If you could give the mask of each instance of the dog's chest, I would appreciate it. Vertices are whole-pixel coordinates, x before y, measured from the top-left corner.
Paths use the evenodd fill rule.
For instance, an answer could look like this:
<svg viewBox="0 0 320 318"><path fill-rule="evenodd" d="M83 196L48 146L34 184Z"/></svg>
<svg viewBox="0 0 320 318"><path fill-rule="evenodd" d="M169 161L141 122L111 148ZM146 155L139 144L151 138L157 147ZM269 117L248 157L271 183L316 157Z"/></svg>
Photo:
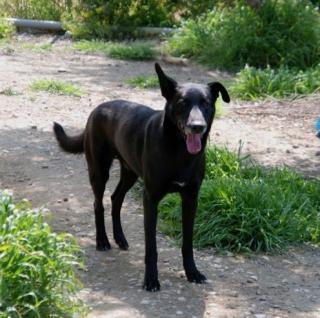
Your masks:
<svg viewBox="0 0 320 318"><path fill-rule="evenodd" d="M175 185L181 187L181 188L186 186L187 182L176 181L172 181L173 185Z"/></svg>

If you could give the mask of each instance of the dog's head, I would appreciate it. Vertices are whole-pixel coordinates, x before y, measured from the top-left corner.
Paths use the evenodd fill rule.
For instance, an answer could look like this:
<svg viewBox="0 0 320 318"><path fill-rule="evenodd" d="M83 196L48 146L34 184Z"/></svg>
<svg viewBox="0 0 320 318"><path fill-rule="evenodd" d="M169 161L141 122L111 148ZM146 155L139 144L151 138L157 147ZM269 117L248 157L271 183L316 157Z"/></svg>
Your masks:
<svg viewBox="0 0 320 318"><path fill-rule="evenodd" d="M166 107L166 115L177 128L180 132L186 143L187 151L191 154L197 154L203 149L215 114L215 104L220 92L224 102L229 102L230 98L228 93L224 86L218 82L210 83L206 85L188 83L179 85L176 81L165 74L158 63L156 63L155 67L159 80L162 96L166 98L167 102Z"/></svg>

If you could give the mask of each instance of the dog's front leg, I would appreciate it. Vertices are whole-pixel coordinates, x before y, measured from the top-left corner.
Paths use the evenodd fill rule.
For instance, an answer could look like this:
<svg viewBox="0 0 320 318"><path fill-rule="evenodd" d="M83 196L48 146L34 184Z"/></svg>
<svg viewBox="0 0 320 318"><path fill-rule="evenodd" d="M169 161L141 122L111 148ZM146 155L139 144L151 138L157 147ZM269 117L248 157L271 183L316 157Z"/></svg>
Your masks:
<svg viewBox="0 0 320 318"><path fill-rule="evenodd" d="M183 237L182 248L183 264L188 281L198 283L203 283L207 280L205 276L199 272L195 264L193 253L193 228L195 215L197 207L198 194L198 190L194 190L192 191L185 191L181 193L182 205L182 225Z"/></svg>
<svg viewBox="0 0 320 318"><path fill-rule="evenodd" d="M143 202L144 206L144 220L145 242L145 274L144 283L143 287L148 291L158 291L160 288L160 284L158 280L157 257L156 231L157 219L157 212L158 204L159 200L156 200L145 191L144 192Z"/></svg>

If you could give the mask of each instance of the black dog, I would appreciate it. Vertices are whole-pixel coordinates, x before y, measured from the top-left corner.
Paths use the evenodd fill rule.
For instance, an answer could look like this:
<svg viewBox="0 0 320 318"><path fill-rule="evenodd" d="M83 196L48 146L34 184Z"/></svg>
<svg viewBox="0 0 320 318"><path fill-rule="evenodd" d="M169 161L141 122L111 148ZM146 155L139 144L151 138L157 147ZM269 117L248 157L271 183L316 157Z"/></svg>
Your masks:
<svg viewBox="0 0 320 318"><path fill-rule="evenodd" d="M72 153L85 153L87 161L90 181L95 197L94 207L96 228L96 246L98 250L107 250L111 248L105 229L103 199L106 183L109 177L109 170L113 159L119 159L121 167L121 175L119 183L111 197L112 201L112 211L113 231L115 242L123 249L128 249L128 244L123 232L120 219L120 210L126 193L134 184L139 176L144 180L143 204L144 208L145 254L145 271L144 288L149 291L156 291L160 289L158 278L156 236L157 210L159 201L169 192L179 192L182 199L182 221L183 235L182 252L184 269L188 280L192 282L202 283L206 280L205 276L198 271L194 261L192 241L194 218L196 213L198 193L205 171L205 155L204 150L215 112L215 104L220 92L225 103L230 101L228 93L222 84L216 82L205 85L187 83L180 85L173 79L165 75L160 66L156 62L155 67L159 79L161 91L167 102L164 111L157 111L145 106L122 100L107 102L100 105L91 113L84 132L78 136L70 137L66 135L63 128L58 124L54 123L54 131L57 139L62 149Z"/></svg>

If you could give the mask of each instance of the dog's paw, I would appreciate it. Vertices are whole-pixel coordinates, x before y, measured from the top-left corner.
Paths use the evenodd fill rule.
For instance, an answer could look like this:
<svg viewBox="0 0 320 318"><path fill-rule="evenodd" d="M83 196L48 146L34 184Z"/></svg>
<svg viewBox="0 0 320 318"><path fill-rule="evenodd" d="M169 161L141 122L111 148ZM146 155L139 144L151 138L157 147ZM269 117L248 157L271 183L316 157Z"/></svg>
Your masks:
<svg viewBox="0 0 320 318"><path fill-rule="evenodd" d="M129 245L125 237L123 236L121 237L116 237L114 238L116 243L119 247L120 249L124 250L128 250L129 246Z"/></svg>
<svg viewBox="0 0 320 318"><path fill-rule="evenodd" d="M159 279L145 278L144 282L143 287L146 291L153 292L159 291L160 289L160 284L158 280Z"/></svg>
<svg viewBox="0 0 320 318"><path fill-rule="evenodd" d="M96 246L96 250L99 251L106 251L111 249L111 246L108 240L108 238L106 238L102 240L97 240Z"/></svg>
<svg viewBox="0 0 320 318"><path fill-rule="evenodd" d="M206 282L207 278L201 273L197 270L195 270L191 272L186 272L186 275L189 282L194 282L198 284L202 284Z"/></svg>

